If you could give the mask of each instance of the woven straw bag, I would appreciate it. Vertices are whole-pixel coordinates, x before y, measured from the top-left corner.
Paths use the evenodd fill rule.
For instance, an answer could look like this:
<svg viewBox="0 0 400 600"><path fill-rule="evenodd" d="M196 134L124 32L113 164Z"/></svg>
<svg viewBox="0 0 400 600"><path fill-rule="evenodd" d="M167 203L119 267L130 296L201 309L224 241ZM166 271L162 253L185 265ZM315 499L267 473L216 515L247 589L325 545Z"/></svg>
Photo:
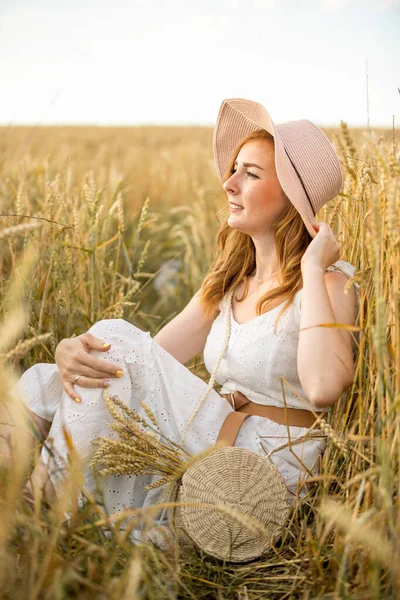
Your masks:
<svg viewBox="0 0 400 600"><path fill-rule="evenodd" d="M267 553L282 534L289 515L290 505L287 487L281 474L269 458L259 455L244 448L228 446L216 449L190 466L173 488L170 500L178 504L167 511L169 527L183 550L190 551L201 550L214 557L232 562L245 562L258 558ZM234 289L228 294L227 304L226 331L224 344L215 366L208 385L182 435L181 442L211 388L213 387L220 362L227 349L230 335L230 311Z"/></svg>
<svg viewBox="0 0 400 600"><path fill-rule="evenodd" d="M186 550L200 549L208 554L217 558L233 562L246 562L266 554L281 535L290 510L287 488L282 477L271 461L244 448L227 447L218 450L197 462L186 471L177 487L176 502L183 504L169 510L168 522L181 547Z"/></svg>

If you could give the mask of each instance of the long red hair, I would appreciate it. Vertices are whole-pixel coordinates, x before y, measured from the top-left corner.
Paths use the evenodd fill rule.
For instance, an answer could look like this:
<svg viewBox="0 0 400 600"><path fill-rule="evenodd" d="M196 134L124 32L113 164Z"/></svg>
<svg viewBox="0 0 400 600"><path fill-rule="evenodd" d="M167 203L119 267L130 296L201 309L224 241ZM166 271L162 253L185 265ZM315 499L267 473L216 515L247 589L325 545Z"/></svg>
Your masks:
<svg viewBox="0 0 400 600"><path fill-rule="evenodd" d="M248 291L248 277L254 270L256 266L255 255L255 247L251 237L247 234L231 228L224 220L217 233L215 251L215 259L203 281L200 290L200 301L207 317L215 318L219 311L218 306L221 300L233 288L244 282L244 292L238 303L246 298ZM275 225L275 241L281 280L279 286L269 291L260 298L256 306L256 314L260 315L267 311L270 302L281 296L287 298L275 321L275 329L280 318L286 309L292 304L296 292L302 288L301 259L312 238L294 205L289 201L286 207ZM257 130L242 139L234 150L223 179L224 182L230 177L237 155L245 143L256 140L266 140L274 145L274 137L265 130Z"/></svg>

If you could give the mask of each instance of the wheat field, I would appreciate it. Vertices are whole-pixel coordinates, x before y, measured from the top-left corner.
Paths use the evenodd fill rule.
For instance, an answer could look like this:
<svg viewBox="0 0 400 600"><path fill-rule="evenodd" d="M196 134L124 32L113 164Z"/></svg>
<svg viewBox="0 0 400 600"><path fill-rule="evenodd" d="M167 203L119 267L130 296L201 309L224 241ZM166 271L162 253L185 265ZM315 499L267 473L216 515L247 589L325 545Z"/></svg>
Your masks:
<svg viewBox="0 0 400 600"><path fill-rule="evenodd" d="M289 531L270 555L252 563L239 565L224 563L201 554L186 554L175 544L163 552L149 542L134 543L128 534L137 523L151 521L152 514L132 513L123 529L119 518L107 512L90 496L82 509L75 505L80 472L72 459L66 494L49 510L37 496L33 507L27 506L20 494L34 456L26 453L21 432L27 425L10 391L21 372L38 362L54 362L54 351L60 339L82 333L102 318L123 318L155 336L161 327L180 312L197 290L213 258L215 236L219 225L229 214L214 168L212 152L212 129L197 127L86 128L82 127L0 127L0 364L2 387L0 407L13 411L17 425L11 462L0 468L0 594L7 599L103 598L252 600L261 599L394 599L400 597L400 257L400 165L399 132L391 130L351 130L343 121L337 130L326 130L340 157L344 178L343 192L315 217L330 224L342 246L341 258L355 265L355 281L361 285L361 306L356 375L352 386L330 412L326 452L313 490L292 511ZM201 355L188 366L198 376L208 380ZM65 519L65 510L73 502L72 518Z"/></svg>

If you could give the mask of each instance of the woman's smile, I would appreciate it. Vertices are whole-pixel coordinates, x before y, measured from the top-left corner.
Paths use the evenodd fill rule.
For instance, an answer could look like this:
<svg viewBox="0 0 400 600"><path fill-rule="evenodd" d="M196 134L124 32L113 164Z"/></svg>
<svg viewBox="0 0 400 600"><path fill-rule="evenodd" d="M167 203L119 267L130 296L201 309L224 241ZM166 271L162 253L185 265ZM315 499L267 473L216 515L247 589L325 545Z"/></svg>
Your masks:
<svg viewBox="0 0 400 600"><path fill-rule="evenodd" d="M244 207L234 203L233 202L229 202L229 205L231 212L237 212L243 209Z"/></svg>

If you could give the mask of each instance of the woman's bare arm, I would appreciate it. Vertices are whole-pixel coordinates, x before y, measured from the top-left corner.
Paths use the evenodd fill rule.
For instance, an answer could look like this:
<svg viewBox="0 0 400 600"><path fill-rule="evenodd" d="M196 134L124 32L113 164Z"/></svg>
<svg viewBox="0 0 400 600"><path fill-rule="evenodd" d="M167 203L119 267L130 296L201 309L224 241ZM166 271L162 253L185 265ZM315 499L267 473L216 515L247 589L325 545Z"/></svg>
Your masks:
<svg viewBox="0 0 400 600"><path fill-rule="evenodd" d="M66 338L58 344L55 355L56 362L65 392L76 402L80 402L80 396L75 389L80 387L91 388L103 388L109 385L111 378L121 375L121 366L112 364L90 354L91 349L106 352L110 347L104 347L104 341L87 332L75 338ZM198 291L183 310L171 321L160 330L153 340L183 364L189 361L202 352L212 324L212 319L207 319L201 306ZM76 374L82 374L77 384L72 383Z"/></svg>
<svg viewBox="0 0 400 600"><path fill-rule="evenodd" d="M300 381L308 399L317 407L326 408L334 404L343 392L352 385L355 373L355 365L353 355L353 339L350 332L343 328L327 327L314 327L318 325L328 323L332 324L337 323L353 326L355 322L356 310L356 299L354 289L350 289L348 293L344 293L347 278L343 273L331 272L325 274L321 268L311 265L303 270L303 289L301 306L300 331L297 358L297 366Z"/></svg>
<svg viewBox="0 0 400 600"><path fill-rule="evenodd" d="M177 360L183 364L186 363L202 352L205 346L206 340L211 328L213 320L206 317L203 309L200 303L200 293L198 291L183 310L173 319L161 329L153 339L156 342L173 356Z"/></svg>

